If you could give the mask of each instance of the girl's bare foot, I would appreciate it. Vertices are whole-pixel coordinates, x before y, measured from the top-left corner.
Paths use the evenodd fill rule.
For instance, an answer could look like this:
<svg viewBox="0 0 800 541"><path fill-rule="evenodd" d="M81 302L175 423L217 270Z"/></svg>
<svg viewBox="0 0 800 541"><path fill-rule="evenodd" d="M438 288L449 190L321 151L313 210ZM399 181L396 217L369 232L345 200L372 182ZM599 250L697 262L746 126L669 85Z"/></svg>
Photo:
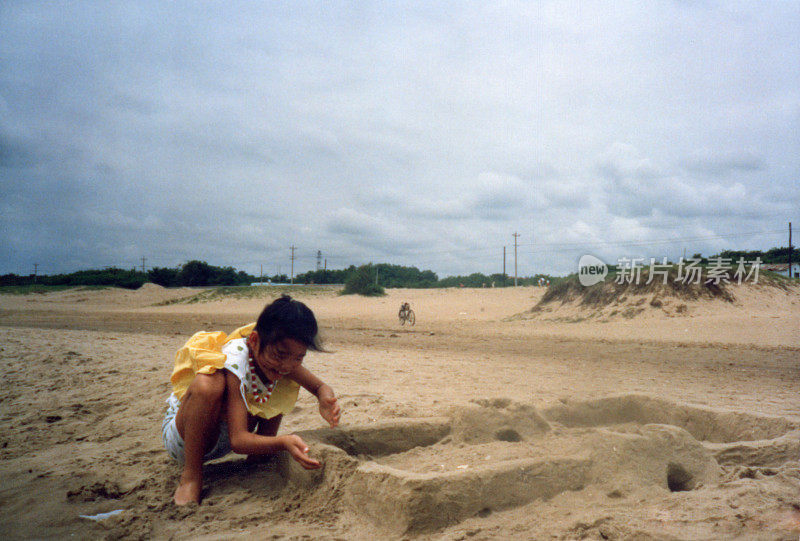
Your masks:
<svg viewBox="0 0 800 541"><path fill-rule="evenodd" d="M200 503L202 487L202 480L192 480L186 481L182 479L173 496L173 500L176 505L181 506L191 503Z"/></svg>

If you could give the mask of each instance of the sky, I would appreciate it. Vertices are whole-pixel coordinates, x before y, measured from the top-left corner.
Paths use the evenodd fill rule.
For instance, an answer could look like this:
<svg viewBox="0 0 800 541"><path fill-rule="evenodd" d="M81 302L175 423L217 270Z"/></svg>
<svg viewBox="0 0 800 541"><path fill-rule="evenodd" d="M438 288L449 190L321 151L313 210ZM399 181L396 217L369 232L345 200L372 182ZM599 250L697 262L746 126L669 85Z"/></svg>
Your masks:
<svg viewBox="0 0 800 541"><path fill-rule="evenodd" d="M514 274L515 255L518 275L575 273L579 256L590 253L612 264L622 257L661 258L788 245L788 222L800 229L800 2L669 1L637 2L240 2L7 1L0 4L0 273L49 274L104 267L175 267L193 258L258 274L290 273L292 248L295 274L317 268L318 251L328 269L372 262L414 266L444 275L502 272L504 246L507 273Z"/></svg>

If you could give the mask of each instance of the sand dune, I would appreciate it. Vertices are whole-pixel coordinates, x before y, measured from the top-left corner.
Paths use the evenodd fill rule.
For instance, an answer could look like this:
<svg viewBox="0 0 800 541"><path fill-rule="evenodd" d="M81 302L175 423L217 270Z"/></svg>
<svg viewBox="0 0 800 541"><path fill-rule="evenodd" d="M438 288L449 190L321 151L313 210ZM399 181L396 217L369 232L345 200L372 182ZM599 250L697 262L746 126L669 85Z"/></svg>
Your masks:
<svg viewBox="0 0 800 541"><path fill-rule="evenodd" d="M648 305L634 317L594 316L569 303L531 314L544 292L539 288L496 289L392 290L383 298L342 297L331 290L296 290L318 316L330 353L309 355L307 365L335 388L345 413L341 429L324 428L311 396L304 394L281 430L301 432L326 468L307 473L285 457L257 467L234 455L208 465L204 504L179 510L169 502L179 471L161 448L159 431L173 354L191 332L203 328L229 330L252 319L275 291L265 291L263 297L195 303L178 302L200 292L147 286L138 291L81 289L40 295L2 297L0 358L6 382L0 394L3 429L0 533L6 538L173 538L182 539L279 538L366 539L370 538L473 539L520 538L593 539L796 539L800 531L800 300L798 291L754 287L736 290L736 301L694 300L682 312ZM404 299L417 311L417 324L410 328L399 324L395 312Z"/></svg>

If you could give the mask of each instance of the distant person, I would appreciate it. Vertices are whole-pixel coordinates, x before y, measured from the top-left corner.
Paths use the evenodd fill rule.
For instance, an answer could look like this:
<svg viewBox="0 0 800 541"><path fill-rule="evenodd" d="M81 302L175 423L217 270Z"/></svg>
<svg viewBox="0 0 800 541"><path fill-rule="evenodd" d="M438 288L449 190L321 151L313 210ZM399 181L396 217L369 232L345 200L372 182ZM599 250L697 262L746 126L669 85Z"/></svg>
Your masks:
<svg viewBox="0 0 800 541"><path fill-rule="evenodd" d="M339 424L340 408L332 389L301 364L308 349L319 351L318 326L313 312L304 304L285 295L265 307L256 323L238 329L229 336L222 332L197 332L177 353L171 380L173 392L167 401L168 407L162 427L164 446L171 457L183 463L183 471L172 501L178 505L201 501L204 462L221 457L232 451L249 455L247 460L256 461L284 450L305 469L317 469L321 463L308 455L309 448L299 436L293 434L276 436L283 414L292 411L301 385L318 398L320 415L333 427Z"/></svg>

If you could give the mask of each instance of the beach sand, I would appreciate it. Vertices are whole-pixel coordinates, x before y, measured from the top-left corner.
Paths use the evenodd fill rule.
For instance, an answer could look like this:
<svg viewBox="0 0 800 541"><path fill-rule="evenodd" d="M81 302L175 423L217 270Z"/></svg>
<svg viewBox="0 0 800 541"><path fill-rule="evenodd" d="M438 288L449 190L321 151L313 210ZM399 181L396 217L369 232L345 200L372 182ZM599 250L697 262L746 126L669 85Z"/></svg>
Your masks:
<svg viewBox="0 0 800 541"><path fill-rule="evenodd" d="M164 452L159 435L174 353L195 330L230 330L254 320L264 304L280 293L274 289L259 297L190 303L176 302L200 290L168 290L149 284L137 291L80 289L49 293L0 297L0 358L5 376L0 393L0 479L0 535L5 539L107 538L112 539L371 539L378 538L459 539L797 539L800 532L800 290L751 285L734 288L735 302L719 300L685 301L681 311L645 303L635 317L594 317L579 305L549 306L547 311L529 312L545 292L542 288L389 290L386 297L339 296L333 288L297 288L294 294L316 313L328 353L309 353L305 365L334 387L343 410L341 429L325 429L312 396L302 391L296 410L285 417L281 432L300 431L326 467L308 474L282 456L265 465L248 465L236 454L207 465L203 504L177 508L170 501L181 469ZM399 325L397 311L402 301L410 302L418 320L413 327ZM121 510L108 517L81 518Z"/></svg>

